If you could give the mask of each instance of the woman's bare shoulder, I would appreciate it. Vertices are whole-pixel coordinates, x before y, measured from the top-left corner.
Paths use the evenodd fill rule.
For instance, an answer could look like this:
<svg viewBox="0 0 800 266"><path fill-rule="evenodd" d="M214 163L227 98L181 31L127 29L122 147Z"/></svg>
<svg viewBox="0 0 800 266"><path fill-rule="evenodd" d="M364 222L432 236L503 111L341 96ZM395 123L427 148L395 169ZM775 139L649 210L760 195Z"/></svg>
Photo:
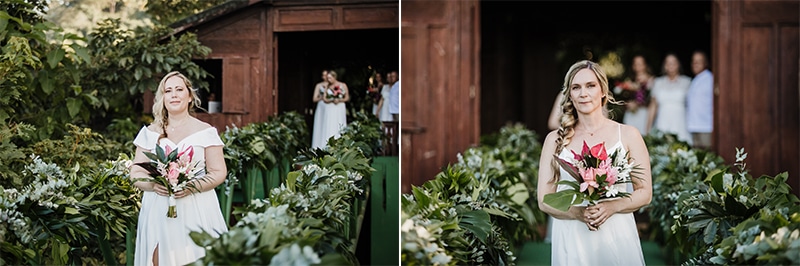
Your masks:
<svg viewBox="0 0 800 266"><path fill-rule="evenodd" d="M158 134L162 133L162 128L154 123L147 126L147 129L153 132L160 133Z"/></svg>

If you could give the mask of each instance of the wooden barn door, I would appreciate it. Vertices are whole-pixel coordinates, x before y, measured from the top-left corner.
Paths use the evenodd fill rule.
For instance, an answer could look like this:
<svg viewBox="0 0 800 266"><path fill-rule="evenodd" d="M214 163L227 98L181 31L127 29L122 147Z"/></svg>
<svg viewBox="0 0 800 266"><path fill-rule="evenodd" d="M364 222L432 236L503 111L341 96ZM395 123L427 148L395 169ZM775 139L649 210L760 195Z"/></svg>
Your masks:
<svg viewBox="0 0 800 266"><path fill-rule="evenodd" d="M800 98L798 81L800 73L799 62L800 4L797 0L777 1L766 1L752 0L740 1L716 0L712 8L712 28L713 39L712 68L715 78L715 103L714 142L715 150L729 162L735 162L735 148L743 146L748 154L746 161L752 175L757 177L763 174L772 176L785 171L789 172L789 182L795 194L800 193Z"/></svg>
<svg viewBox="0 0 800 266"><path fill-rule="evenodd" d="M456 162L456 155L472 145L479 144L479 89L479 5L477 1L403 1L401 5L401 70L400 74L401 92L401 150L402 192L409 192L412 185L420 185L435 176L447 164Z"/></svg>

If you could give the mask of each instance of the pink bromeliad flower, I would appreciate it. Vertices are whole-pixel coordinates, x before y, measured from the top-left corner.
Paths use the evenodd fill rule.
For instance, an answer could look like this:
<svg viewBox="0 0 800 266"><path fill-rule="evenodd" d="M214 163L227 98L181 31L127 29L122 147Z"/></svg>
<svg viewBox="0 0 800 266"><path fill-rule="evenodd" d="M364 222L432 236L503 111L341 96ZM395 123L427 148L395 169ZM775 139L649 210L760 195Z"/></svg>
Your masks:
<svg viewBox="0 0 800 266"><path fill-rule="evenodd" d="M608 185L613 185L617 182L617 177L619 174L616 168L612 166L612 163L610 159L601 162L599 166L600 169L604 169L602 173L598 173L598 175L606 174L606 180L604 180L610 184Z"/></svg>
<svg viewBox="0 0 800 266"><path fill-rule="evenodd" d="M592 168L584 168L586 169L581 169L579 170L582 177L584 181L580 185L580 191L583 192L587 190L587 188L590 192L590 193L594 191L594 189L599 187L599 185L596 181L596 169Z"/></svg>

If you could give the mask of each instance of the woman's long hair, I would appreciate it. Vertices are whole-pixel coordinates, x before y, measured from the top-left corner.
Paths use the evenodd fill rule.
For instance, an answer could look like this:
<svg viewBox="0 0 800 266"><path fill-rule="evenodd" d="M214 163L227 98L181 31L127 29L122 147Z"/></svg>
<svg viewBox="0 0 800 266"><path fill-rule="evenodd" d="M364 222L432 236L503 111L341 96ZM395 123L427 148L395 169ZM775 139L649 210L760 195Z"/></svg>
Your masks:
<svg viewBox="0 0 800 266"><path fill-rule="evenodd" d="M168 119L169 115L165 109L164 100L164 96L165 84L168 79L174 76L178 77L182 79L192 99L192 100L188 106L188 110L190 114L194 114L194 108L201 106L201 101L196 90L193 87L189 79L176 70L165 75L160 81L155 94L154 104L152 108L154 119L153 124L158 126L162 129L162 133L159 138L167 138L167 128L169 121Z"/></svg>
<svg viewBox="0 0 800 266"><path fill-rule="evenodd" d="M573 79L578 72L583 69L589 69L593 71L598 79L604 96L602 103L604 113L608 116L609 112L606 105L610 102L614 104L622 104L616 101L610 91L607 76L597 63L586 60L582 60L572 65L565 76L561 92L564 96L561 103L562 113L560 120L560 126L557 132L559 137L556 140L556 146L555 155L558 156L571 142L572 137L576 134L574 127L578 120L578 115L570 96L570 90ZM555 173L558 173L559 167L556 160L552 160L551 166ZM558 178L558 174L554 174L550 182L556 182Z"/></svg>

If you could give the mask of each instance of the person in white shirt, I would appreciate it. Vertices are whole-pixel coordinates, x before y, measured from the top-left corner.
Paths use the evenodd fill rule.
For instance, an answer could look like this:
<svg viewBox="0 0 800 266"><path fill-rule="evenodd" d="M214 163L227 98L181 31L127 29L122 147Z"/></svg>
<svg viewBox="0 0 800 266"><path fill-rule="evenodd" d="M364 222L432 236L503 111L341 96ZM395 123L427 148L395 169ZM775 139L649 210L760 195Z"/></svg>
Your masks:
<svg viewBox="0 0 800 266"><path fill-rule="evenodd" d="M393 71L388 74L391 75L394 82L391 87L390 94L390 101L389 105L390 109L389 110L393 117L393 121L399 121L400 103L400 95L399 97L400 89L400 85L398 73L397 71Z"/></svg>
<svg viewBox="0 0 800 266"><path fill-rule="evenodd" d="M708 61L705 53L698 50L693 53L691 66L692 70L695 75L690 85L686 100L687 102L686 116L687 130L691 133L693 141L693 146L697 148L709 149L711 146L711 133L713 129L713 76L711 72L708 68Z"/></svg>

